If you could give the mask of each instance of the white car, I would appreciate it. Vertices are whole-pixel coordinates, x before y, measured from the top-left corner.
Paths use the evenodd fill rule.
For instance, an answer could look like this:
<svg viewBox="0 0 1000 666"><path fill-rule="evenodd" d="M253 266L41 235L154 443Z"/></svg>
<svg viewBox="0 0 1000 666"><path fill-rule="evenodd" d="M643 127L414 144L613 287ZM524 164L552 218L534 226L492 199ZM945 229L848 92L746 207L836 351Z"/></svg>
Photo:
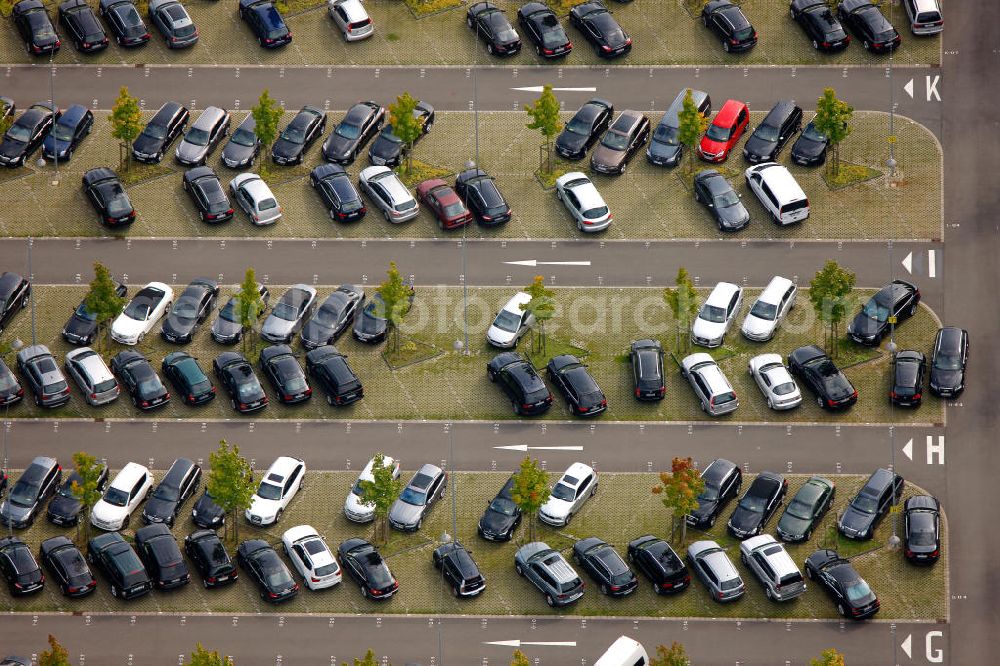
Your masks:
<svg viewBox="0 0 1000 666"><path fill-rule="evenodd" d="M770 340L774 335L778 327L789 311L794 307L797 289L792 281L780 276L774 276L754 303L745 318L741 328L742 335L750 340L761 342Z"/></svg>
<svg viewBox="0 0 1000 666"><path fill-rule="evenodd" d="M374 32L374 25L362 4L361 0L328 0L329 13L334 22L340 29L346 41L357 41L371 36Z"/></svg>
<svg viewBox="0 0 1000 666"><path fill-rule="evenodd" d="M359 177L359 184L360 188L382 212L387 222L394 224L405 222L416 217L420 213L419 204L399 177L388 166L370 166L361 170Z"/></svg>
<svg viewBox="0 0 1000 666"><path fill-rule="evenodd" d="M251 499L251 506L246 510L245 515L248 521L256 527L278 523L284 510L303 485L306 468L304 461L293 457L281 456L276 459L262 477L261 482Z"/></svg>
<svg viewBox="0 0 1000 666"><path fill-rule="evenodd" d="M782 357L777 354L762 354L752 358L748 365L748 371L762 392L767 401L770 408L774 410L787 410L799 406L802 401L801 393L795 381L783 363Z"/></svg>
<svg viewBox="0 0 1000 666"><path fill-rule="evenodd" d="M575 462L566 471L553 488L549 498L538 511L538 518L543 522L553 526L560 527L569 524L572 516L580 510L585 502L596 493L598 482L598 475L594 469L583 463Z"/></svg>
<svg viewBox="0 0 1000 666"><path fill-rule="evenodd" d="M570 172L556 179L556 192L558 199L562 202L572 215L580 231L587 232L603 231L609 227L613 219L609 208L595 186L583 172Z"/></svg>
<svg viewBox="0 0 1000 666"><path fill-rule="evenodd" d="M374 481L373 470L375 462L374 458L368 462L356 481L347 497L344 507L344 515L353 522L360 523L371 522L375 518L374 506L365 506L361 500L361 481ZM389 456L383 456L383 465L391 467L393 478L398 479L401 472L400 463Z"/></svg>
<svg viewBox="0 0 1000 666"><path fill-rule="evenodd" d="M341 582L342 574L340 567L324 538L311 525L301 525L289 529L282 535L282 545L286 555L303 578L306 586L312 590L329 588Z"/></svg>
<svg viewBox="0 0 1000 666"><path fill-rule="evenodd" d="M263 226L276 223L282 216L283 211L269 187L259 175L252 173L243 173L238 175L230 181L230 189L235 200L254 225Z"/></svg>
<svg viewBox="0 0 1000 666"><path fill-rule="evenodd" d="M693 321L691 333L693 343L700 346L712 348L721 346L724 341L724 337L739 311L742 301L743 289L734 283L720 282L714 288L699 311L697 318Z"/></svg>
<svg viewBox="0 0 1000 666"><path fill-rule="evenodd" d="M92 525L102 530L111 531L121 530L128 526L132 514L153 488L154 478L147 468L131 461L119 472L105 491L103 497L92 507L90 519Z"/></svg>
<svg viewBox="0 0 1000 666"><path fill-rule="evenodd" d="M170 310L174 296L173 288L163 283L157 282L151 282L141 289L130 301L112 324L111 333L113 340L125 345L136 345L144 339L145 334L151 331L162 317Z"/></svg>
<svg viewBox="0 0 1000 666"><path fill-rule="evenodd" d="M520 308L531 300L531 296L525 292L517 292L502 308L489 328L486 335L487 340L491 345L502 348L512 348L516 346L518 340L533 326L535 319L533 315Z"/></svg>

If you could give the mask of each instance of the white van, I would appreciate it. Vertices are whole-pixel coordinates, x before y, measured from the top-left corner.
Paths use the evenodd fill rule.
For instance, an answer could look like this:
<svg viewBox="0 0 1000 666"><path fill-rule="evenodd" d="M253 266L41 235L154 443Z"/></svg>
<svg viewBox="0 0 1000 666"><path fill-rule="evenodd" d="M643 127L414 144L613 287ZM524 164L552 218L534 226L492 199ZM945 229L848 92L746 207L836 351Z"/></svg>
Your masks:
<svg viewBox="0 0 1000 666"><path fill-rule="evenodd" d="M767 162L747 168L745 175L747 185L776 223L780 225L786 225L807 220L810 211L807 197L786 167L773 162Z"/></svg>
<svg viewBox="0 0 1000 666"><path fill-rule="evenodd" d="M649 658L644 648L639 642L626 636L620 636L595 663L594 666L646 666L649 662Z"/></svg>

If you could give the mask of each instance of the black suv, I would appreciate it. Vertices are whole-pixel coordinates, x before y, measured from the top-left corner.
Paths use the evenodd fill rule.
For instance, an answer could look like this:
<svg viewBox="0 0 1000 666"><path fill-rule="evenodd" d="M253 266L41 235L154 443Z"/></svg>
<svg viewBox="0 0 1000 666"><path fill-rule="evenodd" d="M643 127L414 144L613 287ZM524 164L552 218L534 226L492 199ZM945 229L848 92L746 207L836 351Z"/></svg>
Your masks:
<svg viewBox="0 0 1000 666"><path fill-rule="evenodd" d="M632 342L630 352L630 362L632 369L635 398L641 401L654 401L663 399L665 392L665 385L663 367L663 353L661 344L657 340L647 339Z"/></svg>
<svg viewBox="0 0 1000 666"><path fill-rule="evenodd" d="M627 549L628 560L632 563L651 581L654 591L658 594L676 593L688 587L691 579L687 566L667 542L652 535L644 535L630 542Z"/></svg>
<svg viewBox="0 0 1000 666"><path fill-rule="evenodd" d="M18 274L8 271L0 275L0 332L6 329L15 314L28 306L31 289L29 282Z"/></svg>
<svg viewBox="0 0 1000 666"><path fill-rule="evenodd" d="M453 595L457 598L465 598L477 596L485 590L486 584L485 579L468 550L458 542L451 542L441 546L433 552L433 560L435 567L441 571L443 579L451 586Z"/></svg>
<svg viewBox="0 0 1000 666"><path fill-rule="evenodd" d="M966 378L966 370L969 352L969 343L967 330L954 327L944 327L938 331L935 340L932 355L929 386L932 393L940 397L957 397L964 390Z"/></svg>
<svg viewBox="0 0 1000 666"><path fill-rule="evenodd" d="M215 531L208 529L204 529L185 536L184 551L202 577L204 588L213 588L233 583L238 579L238 573L236 567Z"/></svg>
<svg viewBox="0 0 1000 666"><path fill-rule="evenodd" d="M307 370L319 383L325 393L328 404L341 406L350 404L364 398L364 389L359 379L347 362L347 357L330 344L310 351L306 354L306 364Z"/></svg>
<svg viewBox="0 0 1000 666"><path fill-rule="evenodd" d="M87 561L97 566L110 583L110 592L113 597L128 600L147 594L153 587L143 563L129 544L117 531L98 535L89 539L87 549Z"/></svg>
<svg viewBox="0 0 1000 666"><path fill-rule="evenodd" d="M701 14L703 25L711 30L721 41L724 49L727 53L747 51L753 48L757 42L757 32L739 7L729 0L711 0L704 7Z"/></svg>
<svg viewBox="0 0 1000 666"><path fill-rule="evenodd" d="M509 541L522 520L522 509L513 501L512 494L514 480L511 476L488 506L478 524L478 533L482 538L492 541Z"/></svg>
<svg viewBox="0 0 1000 666"><path fill-rule="evenodd" d="M190 580L190 575L175 539L165 524L151 524L137 530L135 534L135 542L138 553L155 585L159 589L170 589L186 585Z"/></svg>
<svg viewBox="0 0 1000 666"><path fill-rule="evenodd" d="M239 0L238 14L241 19L247 22L257 39L260 46L268 49L280 47L286 45L292 41L292 33L272 0Z"/></svg>
<svg viewBox="0 0 1000 666"><path fill-rule="evenodd" d="M516 415L535 415L544 413L550 408L553 400L552 394L532 365L516 352L507 352L496 355L487 365L487 375L491 382L498 383L510 401Z"/></svg>
<svg viewBox="0 0 1000 666"><path fill-rule="evenodd" d="M0 523L20 529L28 527L33 524L35 518L47 499L53 495L62 481L62 469L55 459L38 455L24 471L12 487L5 501L0 506Z"/></svg>
<svg viewBox="0 0 1000 666"><path fill-rule="evenodd" d="M743 156L746 162L753 164L775 161L783 148L794 134L802 129L803 110L792 100L780 100L774 105L760 125L756 127L746 142L743 151Z"/></svg>
<svg viewBox="0 0 1000 666"><path fill-rule="evenodd" d="M111 369L120 379L123 386L129 391L134 405L141 410L148 410L164 406L170 401L170 394L162 383L149 361L141 353L130 350L124 350L113 357L111 363Z"/></svg>
<svg viewBox="0 0 1000 666"><path fill-rule="evenodd" d="M573 558L599 585L602 594L609 596L620 597L626 596L634 591L638 585L638 581L635 575L614 548L602 540L596 537L589 537L576 542L573 547Z"/></svg>
<svg viewBox="0 0 1000 666"><path fill-rule="evenodd" d="M880 467L870 477L864 486L852 500L838 521L838 530L846 537L858 540L866 540L871 539L878 524L889 512L892 505L896 503L902 495L905 482L901 475Z"/></svg>
<svg viewBox="0 0 1000 666"><path fill-rule="evenodd" d="M149 497L144 506L142 517L146 524L164 523L172 528L183 503L194 494L200 483L202 472L201 467L190 460L185 458L178 458L173 463L166 474Z"/></svg>
<svg viewBox="0 0 1000 666"><path fill-rule="evenodd" d="M735 508L727 524L727 528L730 534L739 539L744 539L761 533L767 522L781 505L787 492L788 482L782 475L766 471L758 474Z"/></svg>
<svg viewBox="0 0 1000 666"><path fill-rule="evenodd" d="M144 163L156 163L160 162L169 146L183 131L189 119L189 110L178 102L168 101L161 107L132 144L132 154L135 159Z"/></svg>
<svg viewBox="0 0 1000 666"><path fill-rule="evenodd" d="M726 505L739 494L742 484L742 472L736 464L726 459L715 459L703 470L701 477L704 482L704 489L698 497L698 508L686 517L688 525L702 529L710 528L714 525L719 515Z"/></svg>
<svg viewBox="0 0 1000 666"><path fill-rule="evenodd" d="M846 48L849 44L851 38L846 33L840 22L833 13L826 0L791 0L790 7L790 15L801 27L810 39L814 49L829 52L839 51Z"/></svg>
<svg viewBox="0 0 1000 666"><path fill-rule="evenodd" d="M586 365L573 355L566 354L553 357L547 365L547 372L548 376L564 395L574 415L583 416L592 416L607 410L607 401L602 391L587 369Z"/></svg>
<svg viewBox="0 0 1000 666"><path fill-rule="evenodd" d="M82 477L74 470L62 483L49 503L47 509L47 519L53 524L63 526L72 526L77 524L82 507L82 502L73 494L72 483L82 483ZM97 491L102 494L109 480L109 471L106 464L102 464L97 482Z"/></svg>

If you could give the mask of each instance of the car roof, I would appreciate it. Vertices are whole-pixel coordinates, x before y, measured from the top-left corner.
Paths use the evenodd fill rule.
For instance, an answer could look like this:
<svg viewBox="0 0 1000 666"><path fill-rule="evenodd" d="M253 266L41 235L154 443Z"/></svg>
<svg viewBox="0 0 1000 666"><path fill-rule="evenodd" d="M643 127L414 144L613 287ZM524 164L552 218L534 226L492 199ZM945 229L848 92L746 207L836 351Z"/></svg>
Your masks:
<svg viewBox="0 0 1000 666"><path fill-rule="evenodd" d="M178 458L172 464L167 473L162 479L160 484L169 487L178 487L183 479L194 466L193 462L186 458Z"/></svg>
<svg viewBox="0 0 1000 666"><path fill-rule="evenodd" d="M746 105L742 102L737 100L728 99L719 110L712 122L717 125L724 126L734 125L739 112L744 109Z"/></svg>
<svg viewBox="0 0 1000 666"><path fill-rule="evenodd" d="M880 490L886 487L891 483L895 476L895 474L887 469L883 468L880 468L874 471L860 492L864 493L867 489L876 489Z"/></svg>
<svg viewBox="0 0 1000 666"><path fill-rule="evenodd" d="M723 458L717 458L711 462L701 473L701 478L709 481L718 482L725 478L737 467L735 463Z"/></svg>
<svg viewBox="0 0 1000 666"><path fill-rule="evenodd" d="M586 476L594 473L593 468L581 462L573 462L566 470L560 479L561 482L567 476L576 478L578 481L574 487L584 480L582 479Z"/></svg>
<svg viewBox="0 0 1000 666"><path fill-rule="evenodd" d="M574 179L567 179L571 174L566 174L564 177L567 188L572 191L579 201L583 210L605 206L607 206L603 198L591 180L581 173L576 172L578 177ZM572 180L581 180L581 176L587 182L578 182L572 185Z"/></svg>
<svg viewBox="0 0 1000 666"><path fill-rule="evenodd" d="M520 316L523 311L519 306L522 305L526 305L532 299L531 295L523 291L519 291L509 299L502 309L506 311L514 313Z"/></svg>
<svg viewBox="0 0 1000 666"><path fill-rule="evenodd" d="M722 307L727 307L734 294L741 291L741 287L735 284L726 282L718 282L706 300L704 304Z"/></svg>
<svg viewBox="0 0 1000 666"><path fill-rule="evenodd" d="M81 348L67 354L66 357L76 359L93 380L97 382L103 381L112 378L112 374L101 356L89 348Z"/></svg>
<svg viewBox="0 0 1000 666"><path fill-rule="evenodd" d="M938 351L955 353L961 351L963 346L963 340L966 334L964 330L956 327L943 327L938 332L938 341L936 347Z"/></svg>
<svg viewBox="0 0 1000 666"><path fill-rule="evenodd" d="M144 475L148 475L148 470L146 467L134 462L128 462L116 475L109 486L128 491Z"/></svg>
<svg viewBox="0 0 1000 666"><path fill-rule="evenodd" d="M762 122L764 124L779 127L786 117L796 108L796 104L794 100L780 100L775 103Z"/></svg>
<svg viewBox="0 0 1000 666"><path fill-rule="evenodd" d="M279 474L283 477L287 477L296 467L303 464L302 460L288 456L279 456L269 467L264 477L265 481L271 474Z"/></svg>
<svg viewBox="0 0 1000 666"><path fill-rule="evenodd" d="M778 275L774 275L762 293L758 296L758 300L766 303L777 304L788 288L794 284L791 280Z"/></svg>
<svg viewBox="0 0 1000 666"><path fill-rule="evenodd" d="M89 110L85 106L78 104L73 104L63 111L58 122L60 125L73 126L82 120L87 114Z"/></svg>

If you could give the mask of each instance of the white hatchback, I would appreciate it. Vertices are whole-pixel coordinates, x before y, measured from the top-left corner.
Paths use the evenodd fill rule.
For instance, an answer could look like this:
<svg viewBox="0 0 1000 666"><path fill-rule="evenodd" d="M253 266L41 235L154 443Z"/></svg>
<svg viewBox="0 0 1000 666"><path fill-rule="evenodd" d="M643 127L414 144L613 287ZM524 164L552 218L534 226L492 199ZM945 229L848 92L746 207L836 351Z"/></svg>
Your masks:
<svg viewBox="0 0 1000 666"><path fill-rule="evenodd" d="M755 341L763 342L771 339L782 321L795 304L797 288L791 280L775 275L751 307L742 324L741 331L745 338Z"/></svg>
<svg viewBox="0 0 1000 666"><path fill-rule="evenodd" d="M346 41L357 41L371 36L374 32L374 25L360 0L328 0L328 10L333 21L340 29Z"/></svg>
<svg viewBox="0 0 1000 666"><path fill-rule="evenodd" d="M282 535L282 545L286 555L303 578L306 586L312 590L329 588L341 582L342 574L339 564L322 536L311 525L301 525L289 529Z"/></svg>
<svg viewBox="0 0 1000 666"><path fill-rule="evenodd" d="M487 340L491 345L502 348L512 348L516 346L517 342L533 325L535 321L534 315L520 308L531 301L531 296L525 292L517 292L502 308L489 328L486 335Z"/></svg>
<svg viewBox="0 0 1000 666"><path fill-rule="evenodd" d="M238 175L230 181L230 189L235 200L240 207L247 215L253 224L257 226L262 226L274 224L282 217L283 210L267 184L259 175L252 173L243 173Z"/></svg>
<svg viewBox="0 0 1000 666"><path fill-rule="evenodd" d="M115 531L123 529L128 526L131 514L136 510L152 489L154 481L153 477L147 468L131 461L119 472L105 491L103 497L92 507L90 520L93 526L106 531Z"/></svg>
<svg viewBox="0 0 1000 666"><path fill-rule="evenodd" d="M344 507L344 515L353 522L360 523L371 522L375 518L374 506L367 506L361 502L362 493L361 486L361 481L374 481L373 471L375 461L373 457L366 465L359 476L346 499ZM393 478L399 479L400 474L400 463L389 456L383 456L383 465L391 467Z"/></svg>
<svg viewBox="0 0 1000 666"><path fill-rule="evenodd" d="M255 526L263 526L277 523L285 509L303 485L306 468L304 461L295 457L281 456L276 459L262 477L261 482L251 499L251 504L245 513L246 519Z"/></svg>

